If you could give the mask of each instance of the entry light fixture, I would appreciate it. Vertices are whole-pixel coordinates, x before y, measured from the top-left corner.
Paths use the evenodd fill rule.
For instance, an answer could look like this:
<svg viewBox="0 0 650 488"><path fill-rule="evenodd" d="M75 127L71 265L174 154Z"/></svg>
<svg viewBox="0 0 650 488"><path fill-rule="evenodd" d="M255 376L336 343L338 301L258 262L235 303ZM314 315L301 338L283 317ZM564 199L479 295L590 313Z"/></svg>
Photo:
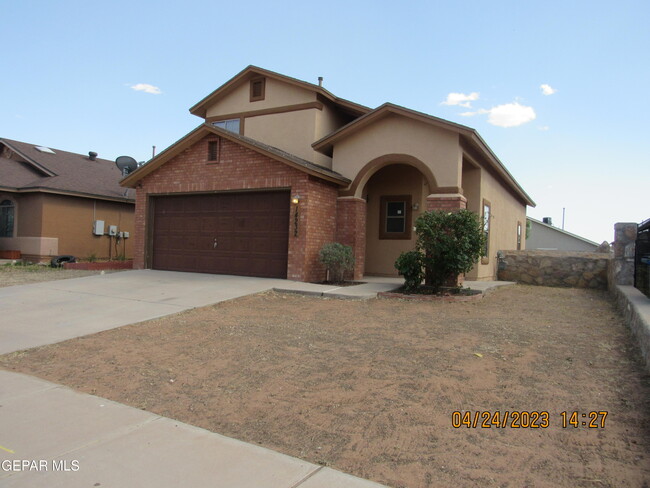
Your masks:
<svg viewBox="0 0 650 488"><path fill-rule="evenodd" d="M298 195L294 195L292 198L291 202L296 205L298 204L300 200L300 196Z"/></svg>

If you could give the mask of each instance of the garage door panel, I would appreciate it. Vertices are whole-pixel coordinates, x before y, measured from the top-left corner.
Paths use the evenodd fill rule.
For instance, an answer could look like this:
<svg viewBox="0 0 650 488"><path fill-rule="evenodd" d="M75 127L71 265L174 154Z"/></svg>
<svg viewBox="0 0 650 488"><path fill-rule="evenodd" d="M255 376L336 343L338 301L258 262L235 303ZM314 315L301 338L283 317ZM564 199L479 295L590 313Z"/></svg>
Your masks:
<svg viewBox="0 0 650 488"><path fill-rule="evenodd" d="M286 278L287 269L289 225L289 192L248 192L157 197L154 202L153 243L153 254L152 265L153 269ZM213 246L216 238L217 246Z"/></svg>

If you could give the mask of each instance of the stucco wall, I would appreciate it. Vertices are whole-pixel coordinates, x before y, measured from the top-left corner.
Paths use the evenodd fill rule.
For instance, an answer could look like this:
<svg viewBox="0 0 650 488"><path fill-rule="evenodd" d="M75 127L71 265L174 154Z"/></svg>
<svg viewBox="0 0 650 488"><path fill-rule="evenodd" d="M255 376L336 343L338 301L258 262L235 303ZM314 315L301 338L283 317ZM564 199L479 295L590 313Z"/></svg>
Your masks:
<svg viewBox="0 0 650 488"><path fill-rule="evenodd" d="M251 117L245 118L244 135L286 151L292 154L307 160L331 168L331 158L313 150L311 145L316 139L315 133L317 118L322 116L319 109L310 109Z"/></svg>
<svg viewBox="0 0 650 488"><path fill-rule="evenodd" d="M563 232L559 229L551 228L547 226L531 220L531 227L528 239L526 239L526 248L532 250L539 249L569 251L596 251L598 244L592 244L581 239L574 237Z"/></svg>
<svg viewBox="0 0 650 488"><path fill-rule="evenodd" d="M206 118L230 114L246 112L306 103L316 101L316 93L272 79L266 78L265 99L252 102L250 100L250 86L249 82L242 83L241 85L216 102L206 110Z"/></svg>
<svg viewBox="0 0 650 488"><path fill-rule="evenodd" d="M58 254L70 254L84 259L92 254L99 258L115 257L124 253L128 258L133 255L133 242L130 238L119 243L116 252L115 245L115 239L111 239L107 236L95 236L92 232L94 220L104 220L106 233L109 225L118 225L118 232L127 231L133 237L135 206L131 203L123 203L49 194L43 196L43 237L53 237L58 238ZM124 245L126 241L126 250Z"/></svg>
<svg viewBox="0 0 650 488"><path fill-rule="evenodd" d="M418 159L432 170L438 187L460 187L461 177L461 152L457 133L439 128L403 117L389 115L337 142L334 147L332 169L353 180L366 164L387 154L406 154Z"/></svg>
<svg viewBox="0 0 650 488"><path fill-rule="evenodd" d="M494 280L497 274L497 264L496 253L500 250L517 250L517 222L522 224L522 250L525 249L525 236L526 206L520 202L490 173L486 169L481 169L481 190L479 208L479 214L482 218L483 206L483 199L489 201L491 208L489 254L486 264L483 259L472 271L465 276L467 280ZM468 207L473 210L473 201L471 206L468 198Z"/></svg>
<svg viewBox="0 0 650 488"><path fill-rule="evenodd" d="M367 198L366 243L365 273L371 275L378 275L399 276L393 264L401 252L409 251L414 249L417 236L412 229L417 218L426 208L425 195L423 191L423 178L421 173L411 166L398 164L385 167L378 171L368 182L363 196ZM411 223L411 239L379 239L380 221L380 197L385 196L396 196L398 195L411 195L412 204L418 204L419 210L409 209L412 217Z"/></svg>

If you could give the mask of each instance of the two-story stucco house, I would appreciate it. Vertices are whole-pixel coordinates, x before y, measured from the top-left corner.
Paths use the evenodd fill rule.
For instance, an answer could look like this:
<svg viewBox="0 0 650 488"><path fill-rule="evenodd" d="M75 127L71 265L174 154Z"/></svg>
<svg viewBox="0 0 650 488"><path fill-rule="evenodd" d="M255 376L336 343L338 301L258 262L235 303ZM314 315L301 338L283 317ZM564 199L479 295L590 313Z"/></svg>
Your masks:
<svg viewBox="0 0 650 488"><path fill-rule="evenodd" d="M356 259L355 280L365 275L398 275L393 265L400 252L414 248L416 218L426 210L467 208L485 217L485 229L489 237L487 254L465 278L470 279L495 279L497 250L523 248L522 230L526 220L526 206L535 204L474 129L388 103L373 109L337 97L320 86L249 66L189 110L205 122L123 180L122 184L136 189L135 267L284 278L302 281L323 281L325 272L317 257L322 244L336 241L352 246Z"/></svg>

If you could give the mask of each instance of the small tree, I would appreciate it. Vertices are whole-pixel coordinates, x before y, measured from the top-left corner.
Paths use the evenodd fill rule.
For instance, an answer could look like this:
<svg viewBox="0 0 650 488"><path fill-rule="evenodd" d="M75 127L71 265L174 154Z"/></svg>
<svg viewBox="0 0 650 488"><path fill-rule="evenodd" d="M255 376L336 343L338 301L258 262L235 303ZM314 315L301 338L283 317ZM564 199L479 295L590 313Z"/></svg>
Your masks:
<svg viewBox="0 0 650 488"><path fill-rule="evenodd" d="M401 253L395 263L395 267L398 271L400 275L404 276L405 281L404 288L407 292L415 291L421 284L424 277L424 267L423 256L421 252L416 250Z"/></svg>
<svg viewBox="0 0 650 488"><path fill-rule="evenodd" d="M344 281L346 272L353 270L355 261L352 248L336 242L324 244L319 253L319 259L329 271L330 275L329 277L330 281L340 282Z"/></svg>
<svg viewBox="0 0 650 488"><path fill-rule="evenodd" d="M416 221L417 247L424 255L425 277L425 283L438 291L445 282L471 270L483 253L484 247L484 240L483 225L478 215L470 211L463 209L456 212L435 211L423 213Z"/></svg>
<svg viewBox="0 0 650 488"><path fill-rule="evenodd" d="M456 212L435 211L423 213L415 222L417 235L416 250L401 254L395 264L400 274L405 276L405 287L407 291L412 291L420 286L424 274L426 285L431 286L434 292L438 291L447 281L471 270L483 253L484 243L483 225L477 214L464 209Z"/></svg>

